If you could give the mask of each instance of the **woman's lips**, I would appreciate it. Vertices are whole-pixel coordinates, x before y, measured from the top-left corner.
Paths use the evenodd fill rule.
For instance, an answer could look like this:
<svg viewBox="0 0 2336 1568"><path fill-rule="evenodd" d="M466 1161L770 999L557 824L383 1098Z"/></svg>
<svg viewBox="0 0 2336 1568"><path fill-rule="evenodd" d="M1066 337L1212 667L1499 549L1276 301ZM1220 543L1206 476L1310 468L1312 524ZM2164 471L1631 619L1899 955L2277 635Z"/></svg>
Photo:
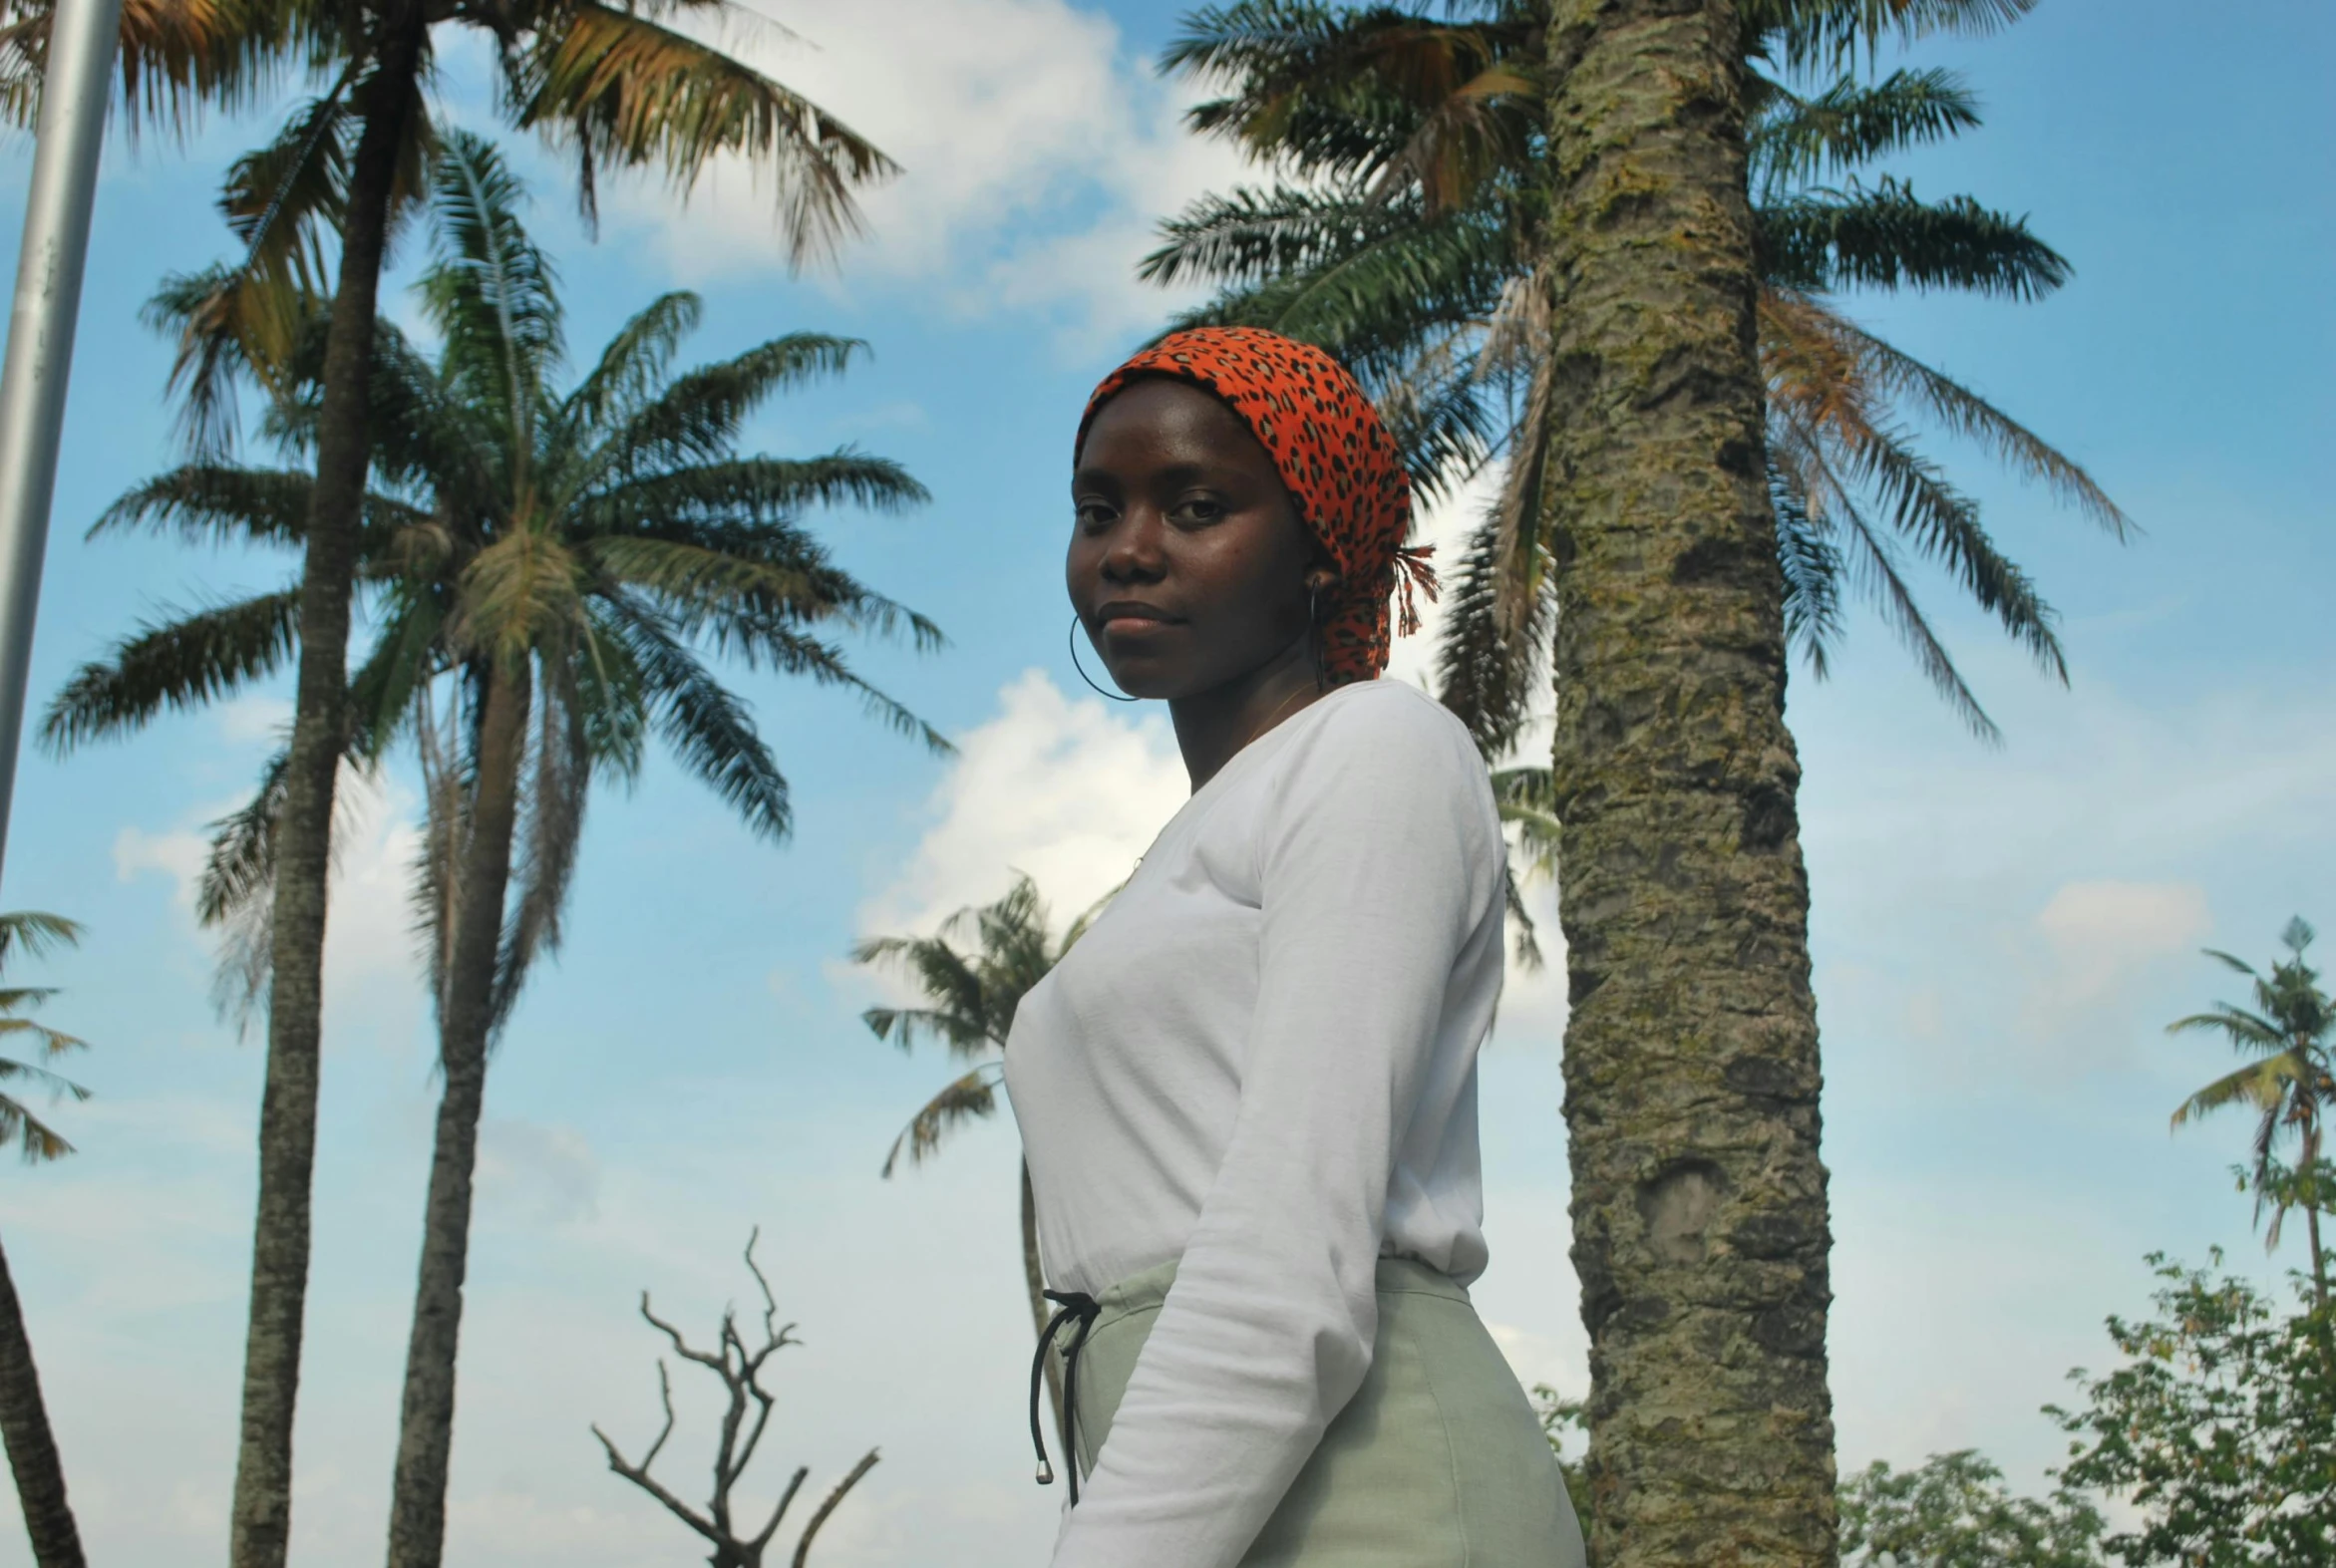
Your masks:
<svg viewBox="0 0 2336 1568"><path fill-rule="evenodd" d="M1152 607L1126 604L1108 604L1097 612L1097 621L1102 633L1114 636L1144 636L1158 633L1173 623L1171 618Z"/></svg>

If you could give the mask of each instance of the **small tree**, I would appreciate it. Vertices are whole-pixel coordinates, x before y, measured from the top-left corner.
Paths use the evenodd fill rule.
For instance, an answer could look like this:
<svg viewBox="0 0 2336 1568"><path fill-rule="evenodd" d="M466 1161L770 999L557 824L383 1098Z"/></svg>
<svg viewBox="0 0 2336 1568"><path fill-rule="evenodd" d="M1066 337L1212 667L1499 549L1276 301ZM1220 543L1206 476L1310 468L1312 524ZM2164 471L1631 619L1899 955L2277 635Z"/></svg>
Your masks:
<svg viewBox="0 0 2336 1568"><path fill-rule="evenodd" d="M1549 1385L1535 1385L1531 1391L1532 1404L1544 1434L1556 1456L1563 1482L1578 1519L1587 1519L1590 1505L1580 1449L1587 1436L1586 1403L1565 1398Z"/></svg>
<svg viewBox="0 0 2336 1568"><path fill-rule="evenodd" d="M2135 1324L2111 1317L2108 1330L2128 1364L2105 1376L2071 1373L2087 1401L2083 1411L2047 1410L2073 1437L2070 1463L2059 1473L2064 1485L2126 1495L2140 1515L2139 1526L2106 1538L2107 1552L2133 1568L2168 1563L2203 1568L2328 1568L2336 1563L2336 1369L2324 1353L2325 1317L2299 1289L2299 1312L2282 1315L2270 1298L2244 1279L2214 1276L2222 1260L2216 1252L2208 1270L2192 1271L2153 1254L2160 1285L2153 1319Z"/></svg>
<svg viewBox="0 0 2336 1568"><path fill-rule="evenodd" d="M780 1325L770 1283L753 1256L760 1228L751 1234L744 1256L764 1301L759 1342L751 1347L740 1330L736 1308L725 1308L713 1350L694 1350L677 1328L655 1315L648 1291L642 1292L640 1315L670 1341L677 1355L706 1369L721 1381L728 1397L714 1455L712 1491L704 1512L691 1507L648 1473L676 1425L668 1365L661 1357L658 1366L664 1426L637 1463L628 1460L596 1423L591 1429L605 1450L610 1469L646 1492L712 1545L711 1568L761 1568L765 1554L810 1472L809 1465L797 1468L759 1532L741 1536L734 1515L734 1490L750 1465L770 1420L776 1400L760 1383L764 1367L779 1350L798 1343L793 1324ZM793 1568L805 1568L817 1534L850 1490L878 1461L878 1451L871 1448L829 1493L807 1522L792 1558Z"/></svg>
<svg viewBox="0 0 2336 1568"><path fill-rule="evenodd" d="M1863 1568L2104 1568L2097 1544L2106 1525L2093 1505L2063 1490L2047 1501L2011 1493L1996 1465L1973 1449L1933 1455L1915 1469L1899 1471L1879 1460L1841 1480L1837 1490L1842 1564Z"/></svg>
<svg viewBox="0 0 2336 1568"><path fill-rule="evenodd" d="M2319 974L2305 958L2316 933L2306 921L2295 917L2281 934L2290 958L2273 964L2267 977L2230 954L2210 949L2206 953L2251 981L2253 1007L2219 1003L2209 1011L2179 1019L2168 1027L2169 1033L2207 1032L2222 1035L2235 1051L2253 1060L2196 1091L2171 1115L2177 1127L2190 1117L2236 1104L2258 1112L2249 1174L2259 1216L2266 1205L2273 1211L2265 1242L2275 1248L2285 1215L2299 1206L2305 1214L2316 1311L2324 1318L2329 1313L2328 1268L2319 1218L2326 1188L2319 1178L2324 1120L2336 1107L2336 1003L2318 987ZM2282 1180L2275 1149L2291 1137L2298 1147L2295 1165Z"/></svg>
<svg viewBox="0 0 2336 1568"><path fill-rule="evenodd" d="M32 1549L39 1568L81 1568L85 1560L23 1316L4 1253L0 1251L0 1439L4 1441ZM0 986L0 1034L25 1040L39 1057L54 1060L87 1044L23 1017L55 994L50 988ZM0 1091L0 1148L14 1140L28 1164L58 1159L74 1151L71 1144L14 1095ZM20 912L0 915L0 969L18 951L38 958L50 945L74 945L82 933L80 925L51 914ZM0 1083L28 1082L48 1089L52 1096L86 1099L90 1092L36 1063L0 1056Z"/></svg>

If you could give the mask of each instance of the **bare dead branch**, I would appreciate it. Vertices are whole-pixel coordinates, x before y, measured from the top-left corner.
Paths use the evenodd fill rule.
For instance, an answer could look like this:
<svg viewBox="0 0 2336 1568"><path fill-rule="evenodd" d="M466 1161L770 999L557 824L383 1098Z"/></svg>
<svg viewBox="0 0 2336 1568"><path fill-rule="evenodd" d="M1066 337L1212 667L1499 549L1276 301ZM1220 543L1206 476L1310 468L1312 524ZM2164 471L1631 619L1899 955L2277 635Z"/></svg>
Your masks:
<svg viewBox="0 0 2336 1568"><path fill-rule="evenodd" d="M753 1544L758 1555L776 1534L783 1519L810 1474L810 1466L802 1466L797 1469L775 1506L774 1510L764 1529L756 1537Z"/></svg>
<svg viewBox="0 0 2336 1568"><path fill-rule="evenodd" d="M853 1486L874 1466L878 1459L878 1451L872 1447L826 1498L807 1525L794 1557L792 1568L806 1568L813 1542L819 1530Z"/></svg>
<svg viewBox="0 0 2336 1568"><path fill-rule="evenodd" d="M652 1310L650 1292L643 1290L639 1312L647 1322L665 1334L679 1355L720 1375L726 1372L725 1364L719 1357L692 1349L678 1329L658 1318Z"/></svg>
<svg viewBox="0 0 2336 1568"><path fill-rule="evenodd" d="M720 1545L722 1539L711 1523L699 1516L649 1475L649 1468L674 1429L675 1421L668 1371L662 1359L658 1365L661 1399L665 1418L663 1428L637 1465L626 1461L612 1440L595 1423L591 1428L593 1435L602 1443L612 1470L647 1491L677 1517L707 1539Z"/></svg>
<svg viewBox="0 0 2336 1568"><path fill-rule="evenodd" d="M668 1341L676 1355L709 1371L722 1382L727 1398L713 1457L712 1491L704 1513L683 1502L649 1473L677 1425L667 1362L657 1363L664 1425L639 1462L630 1461L597 1425L590 1428L605 1450L611 1470L643 1490L713 1546L712 1568L761 1568L764 1553L808 1478L809 1465L795 1470L759 1535L742 1539L733 1526L733 1495L767 1431L777 1401L760 1382L765 1366L779 1350L798 1343L794 1324L780 1324L774 1292L755 1255L759 1226L746 1244L745 1261L763 1296L762 1343L751 1346L741 1333L736 1306L725 1307L713 1350L695 1349L677 1327L655 1315L648 1291L642 1292L639 1315ZM824 1500L807 1525L792 1560L800 1567L807 1562L813 1538L845 1496L878 1459L872 1448Z"/></svg>

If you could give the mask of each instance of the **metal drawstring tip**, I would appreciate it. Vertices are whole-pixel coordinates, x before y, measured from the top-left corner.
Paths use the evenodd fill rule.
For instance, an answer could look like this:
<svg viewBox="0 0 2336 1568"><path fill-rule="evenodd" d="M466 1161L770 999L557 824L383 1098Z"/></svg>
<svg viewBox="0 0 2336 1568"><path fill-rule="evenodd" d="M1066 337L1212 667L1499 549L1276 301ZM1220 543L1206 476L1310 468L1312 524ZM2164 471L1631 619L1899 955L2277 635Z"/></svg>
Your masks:
<svg viewBox="0 0 2336 1568"><path fill-rule="evenodd" d="M1036 1475L1036 1483L1042 1485L1052 1485L1055 1479L1055 1475L1050 1462L1042 1458L1037 1468Z"/></svg>

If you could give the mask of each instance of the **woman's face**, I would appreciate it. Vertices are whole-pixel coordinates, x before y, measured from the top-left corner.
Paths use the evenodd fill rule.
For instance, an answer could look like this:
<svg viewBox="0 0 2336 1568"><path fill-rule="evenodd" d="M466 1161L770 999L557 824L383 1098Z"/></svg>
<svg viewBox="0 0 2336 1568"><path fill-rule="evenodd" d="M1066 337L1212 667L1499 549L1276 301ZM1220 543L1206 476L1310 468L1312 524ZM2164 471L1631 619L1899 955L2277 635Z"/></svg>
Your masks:
<svg viewBox="0 0 2336 1568"><path fill-rule="evenodd" d="M1072 482L1076 521L1067 559L1068 590L1083 626L1115 680L1131 695L1162 700L1195 696L1249 675L1301 642L1310 630L1309 594L1335 579L1301 524L1269 456L1240 419L1211 395L1188 384L1161 377L1137 380L1104 404L1089 429Z"/></svg>

